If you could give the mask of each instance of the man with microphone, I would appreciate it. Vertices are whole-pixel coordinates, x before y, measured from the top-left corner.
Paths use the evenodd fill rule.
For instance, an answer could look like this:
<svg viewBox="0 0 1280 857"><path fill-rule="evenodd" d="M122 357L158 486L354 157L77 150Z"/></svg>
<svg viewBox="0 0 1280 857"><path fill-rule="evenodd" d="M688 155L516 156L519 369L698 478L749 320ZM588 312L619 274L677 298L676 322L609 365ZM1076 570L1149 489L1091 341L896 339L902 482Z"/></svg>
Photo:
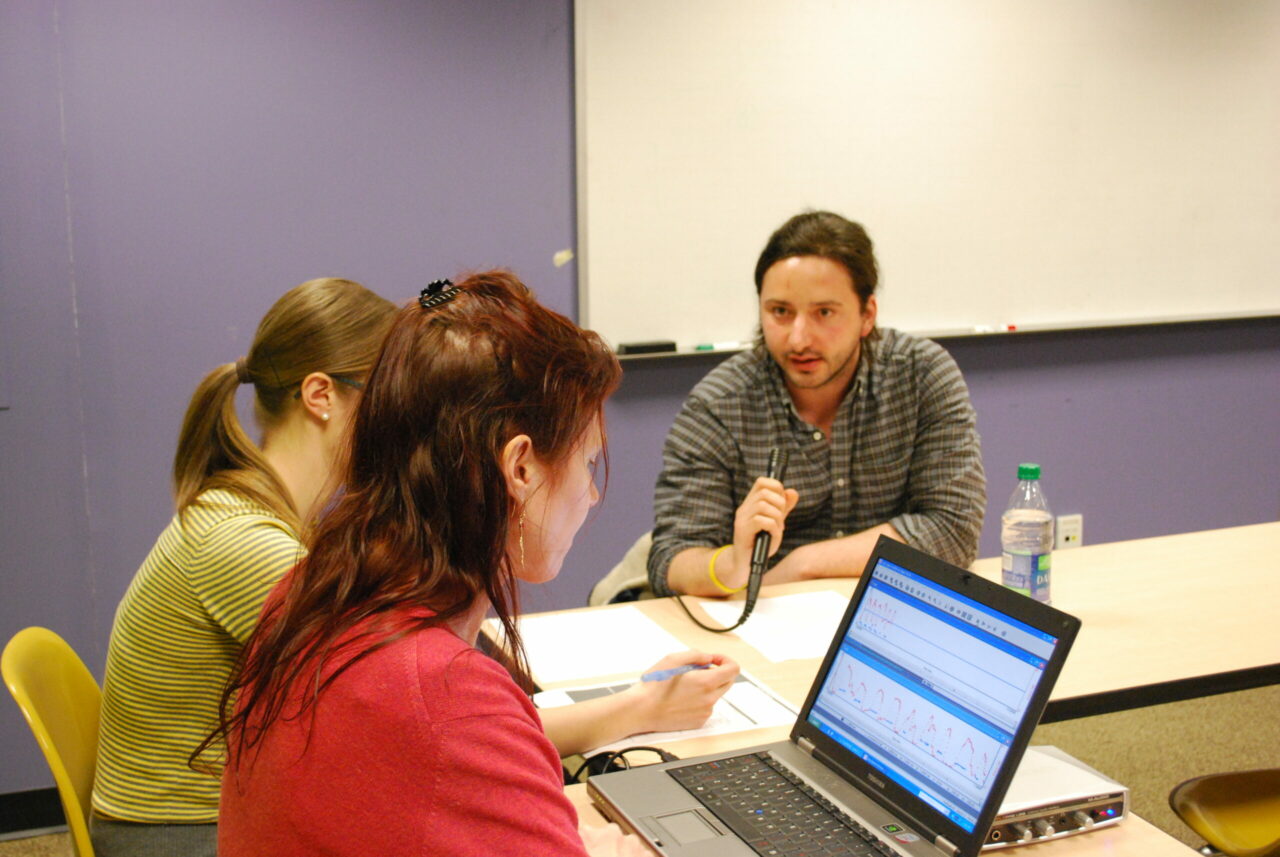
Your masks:
<svg viewBox="0 0 1280 857"><path fill-rule="evenodd" d="M870 239L861 226L831 212L807 212L791 218L771 236L755 267L761 325L753 347L715 367L691 392L666 439L655 497L655 525L647 569L656 594L728 595L747 586L753 551L766 550L771 559L764 583L859 574L881 533L964 567L974 560L985 507L985 483L975 416L962 375L948 352L932 341L876 326L878 271ZM785 482L767 475L772 452L781 451L788 461Z"/></svg>

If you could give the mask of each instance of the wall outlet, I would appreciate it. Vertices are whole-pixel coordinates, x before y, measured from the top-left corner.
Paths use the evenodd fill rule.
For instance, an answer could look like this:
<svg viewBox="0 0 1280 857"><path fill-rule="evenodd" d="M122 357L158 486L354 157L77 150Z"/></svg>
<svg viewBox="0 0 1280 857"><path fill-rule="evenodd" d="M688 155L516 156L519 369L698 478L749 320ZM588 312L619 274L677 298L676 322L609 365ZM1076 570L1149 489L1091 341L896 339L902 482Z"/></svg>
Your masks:
<svg viewBox="0 0 1280 857"><path fill-rule="evenodd" d="M1082 514L1057 515L1055 529L1055 550L1077 547L1082 544L1083 524L1083 518Z"/></svg>

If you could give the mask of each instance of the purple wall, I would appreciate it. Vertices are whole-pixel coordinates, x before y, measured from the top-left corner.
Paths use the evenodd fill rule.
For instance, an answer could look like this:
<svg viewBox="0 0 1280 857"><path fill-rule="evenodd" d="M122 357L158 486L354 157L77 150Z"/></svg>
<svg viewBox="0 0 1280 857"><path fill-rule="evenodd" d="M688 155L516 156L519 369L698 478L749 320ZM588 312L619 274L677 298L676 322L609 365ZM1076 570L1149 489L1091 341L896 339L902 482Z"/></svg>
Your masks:
<svg viewBox="0 0 1280 857"><path fill-rule="evenodd" d="M551 254L574 243L570 0L457 0L453 2L302 0L149 3L138 0L45 0L0 5L0 397L0 530L0 640L27 624L44 624L64 634L99 674L114 606L171 510L167 482L174 438L187 398L204 371L244 353L256 321L279 293L307 277L334 274L352 277L399 301L427 280L465 267L512 266L561 312L575 308L574 267L554 268ZM1055 510L1084 512L1087 543L1274 519L1280 512L1280 320L955 340L948 343L971 383L997 516L1018 460L1039 459ZM651 494L663 438L685 392L716 362L714 357L631 363L609 411L612 469L608 498L584 528L559 580L526 595L527 610L577 605L638 534L651 527ZM13 704L0 699L0 793L48 786L51 780ZM990 521L980 552L997 550Z"/></svg>
<svg viewBox="0 0 1280 857"><path fill-rule="evenodd" d="M192 389L205 372L244 353L259 318L279 294L304 279L325 275L350 276L399 302L436 277L467 267L511 266L561 312L575 309L575 269L553 267L552 255L574 243L570 0L458 0L454 2L315 0L192 2L39 0L0 4L0 365L9 407L0 417L0 640L27 624L44 624L65 635L98 674L115 605L171 511L167 476L179 422ZM51 778L7 693L0 704L0 793L48 785Z"/></svg>

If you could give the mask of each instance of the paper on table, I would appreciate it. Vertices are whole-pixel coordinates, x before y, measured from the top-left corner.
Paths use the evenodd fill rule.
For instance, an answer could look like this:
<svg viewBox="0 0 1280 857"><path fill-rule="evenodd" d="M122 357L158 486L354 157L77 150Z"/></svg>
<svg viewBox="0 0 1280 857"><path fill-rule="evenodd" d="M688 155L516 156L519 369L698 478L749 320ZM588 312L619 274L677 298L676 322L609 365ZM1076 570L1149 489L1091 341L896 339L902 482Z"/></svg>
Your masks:
<svg viewBox="0 0 1280 857"><path fill-rule="evenodd" d="M585 755L642 745L651 746L698 737L726 734L758 728L793 725L798 712L789 703L774 694L748 673L740 673L732 686L717 702L710 717L702 727L689 730L640 734L588 751ZM603 695L620 692L632 685L627 683L564 688L534 694L534 702L540 709L566 705Z"/></svg>
<svg viewBox="0 0 1280 857"><path fill-rule="evenodd" d="M632 605L609 609L557 615L533 615L519 619L519 627L532 673L543 684L600 676L640 673L667 654L688 650L687 646Z"/></svg>
<svg viewBox="0 0 1280 857"><path fill-rule="evenodd" d="M836 628L848 604L848 598L833 591L824 591L763 598L759 599L748 621L733 632L771 661L822 657L826 652ZM742 611L742 601L704 601L699 604L712 618L726 626L736 622Z"/></svg>

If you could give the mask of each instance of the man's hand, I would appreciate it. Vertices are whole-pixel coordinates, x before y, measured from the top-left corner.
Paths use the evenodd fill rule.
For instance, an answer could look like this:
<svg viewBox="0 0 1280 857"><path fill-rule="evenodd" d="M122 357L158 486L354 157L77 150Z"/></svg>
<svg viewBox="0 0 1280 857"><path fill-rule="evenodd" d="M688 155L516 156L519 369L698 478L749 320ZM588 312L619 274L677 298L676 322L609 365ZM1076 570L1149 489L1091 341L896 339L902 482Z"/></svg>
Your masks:
<svg viewBox="0 0 1280 857"><path fill-rule="evenodd" d="M780 548L785 527L785 519L798 503L799 495L795 489L786 489L779 480L763 476L757 478L750 491L735 513L732 564L717 564L716 576L726 588L735 589L745 585L750 571L750 562L756 535L763 531L771 535L769 557Z"/></svg>

